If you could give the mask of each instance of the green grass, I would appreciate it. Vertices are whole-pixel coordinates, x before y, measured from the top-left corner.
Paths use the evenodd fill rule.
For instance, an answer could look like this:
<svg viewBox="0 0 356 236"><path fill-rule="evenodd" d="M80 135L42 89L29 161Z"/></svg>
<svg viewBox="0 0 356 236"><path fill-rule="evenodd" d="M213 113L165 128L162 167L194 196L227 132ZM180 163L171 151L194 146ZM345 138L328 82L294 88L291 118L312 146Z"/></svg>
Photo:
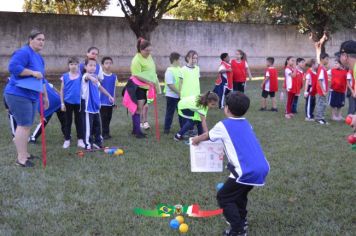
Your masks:
<svg viewBox="0 0 356 236"><path fill-rule="evenodd" d="M3 135L0 141L0 235L125 235L132 236L149 235L179 235L169 228L169 219L140 217L133 214L133 208L138 207L152 209L159 203L178 204L199 203L204 209L213 209L217 208L215 185L225 180L228 175L226 170L222 173L190 173L189 146L173 141L172 135L162 135L161 141L157 142L154 137L154 130L149 131L147 140L137 140L131 137L131 118L126 115L126 110L121 107L115 111L111 126L113 139L105 143L106 146L123 146L126 154L122 157L110 157L103 153L89 153L82 159L75 156L76 148L72 147L68 150L63 150L61 146L63 142L57 118L53 117L47 129L48 162L45 171L41 166L40 160L36 160L36 167L31 169L22 169L15 166L15 149L8 131L6 112L1 107L0 126ZM299 115L290 121L283 118L283 104L279 104L280 113L259 112L260 92L259 86L260 81L249 82L247 93L253 102L246 116L253 126L271 166L271 171L264 187L254 189L249 196L249 235L353 235L356 231L355 200L355 161L356 153L344 139L352 130L343 123L330 122L330 126L321 126L314 123L305 122L303 113L304 101L299 104ZM218 236L227 226L222 216L202 219L185 218L190 228L188 235ZM209 128L223 118L223 113L218 110L211 110L208 115ZM164 97L159 97L160 128L163 126L165 103ZM212 87L213 79L204 79L202 83L203 91ZM31 153L41 155L41 145L29 145ZM153 109L150 109L150 122L153 126ZM176 119L173 130L177 130Z"/></svg>

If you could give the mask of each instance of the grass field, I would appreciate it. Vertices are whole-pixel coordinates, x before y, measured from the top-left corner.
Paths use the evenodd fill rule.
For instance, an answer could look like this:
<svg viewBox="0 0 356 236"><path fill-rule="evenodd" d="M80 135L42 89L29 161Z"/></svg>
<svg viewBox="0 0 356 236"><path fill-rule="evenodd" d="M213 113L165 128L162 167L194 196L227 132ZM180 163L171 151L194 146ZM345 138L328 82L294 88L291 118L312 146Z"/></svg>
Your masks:
<svg viewBox="0 0 356 236"><path fill-rule="evenodd" d="M161 236L179 235L169 228L169 219L134 216L133 210L136 206L152 210L158 203L177 204L188 204L197 203L206 209L217 209L215 184L223 182L228 175L226 170L222 173L190 173L189 146L173 141L173 135L162 135L160 143L155 140L154 129L148 132L148 140L137 140L131 136L131 119L121 106L115 112L111 127L113 139L105 143L105 146L122 146L126 154L122 157L110 157L103 153L90 153L80 160L75 154L77 148L73 146L68 151L61 148L63 142L57 118L53 117L47 129L48 162L46 170L42 169L40 160L36 160L36 168L24 169L15 166L15 149L11 139L5 111L1 107L0 126L1 130L0 149L0 235L94 235ZM329 126L321 126L313 122L304 122L304 100L299 103L299 114L293 120L285 120L283 116L283 104L279 104L279 113L259 112L260 92L259 81L249 83L247 94L252 100L250 109L246 116L253 126L271 166L271 171L264 187L254 189L249 196L249 235L355 235L356 229L355 200L355 161L356 153L344 139L352 130L343 123L330 122ZM227 226L222 216L201 219L185 218L190 228L188 235L198 235L211 236L220 235ZM211 110L208 115L208 124L210 128L224 116L220 110ZM159 99L160 128L163 127L165 100L163 96ZM41 144L29 145L31 153L41 155ZM202 83L203 91L211 88L214 79L204 79ZM150 122L153 126L153 109L150 109ZM173 130L177 130L177 123L175 119Z"/></svg>

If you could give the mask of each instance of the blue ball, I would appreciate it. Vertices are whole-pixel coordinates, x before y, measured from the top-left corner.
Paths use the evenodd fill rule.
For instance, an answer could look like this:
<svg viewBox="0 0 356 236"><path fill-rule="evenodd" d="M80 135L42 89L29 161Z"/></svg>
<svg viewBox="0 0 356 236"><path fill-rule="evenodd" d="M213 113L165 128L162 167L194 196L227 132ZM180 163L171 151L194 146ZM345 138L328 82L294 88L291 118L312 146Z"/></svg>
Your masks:
<svg viewBox="0 0 356 236"><path fill-rule="evenodd" d="M218 183L216 186L216 190L219 191L224 185L224 183Z"/></svg>
<svg viewBox="0 0 356 236"><path fill-rule="evenodd" d="M177 230L178 229L180 225L178 221L176 219L172 219L170 222L170 227L173 229Z"/></svg>

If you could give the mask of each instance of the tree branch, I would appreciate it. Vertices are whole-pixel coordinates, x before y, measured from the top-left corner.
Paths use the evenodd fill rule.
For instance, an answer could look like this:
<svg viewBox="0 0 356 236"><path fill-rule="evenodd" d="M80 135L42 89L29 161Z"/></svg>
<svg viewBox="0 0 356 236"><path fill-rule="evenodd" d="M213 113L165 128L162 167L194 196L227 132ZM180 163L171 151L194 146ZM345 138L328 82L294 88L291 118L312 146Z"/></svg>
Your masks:
<svg viewBox="0 0 356 236"><path fill-rule="evenodd" d="M158 13L156 18L159 19L161 19L165 13L177 7L178 7L178 6L182 0L179 0L174 4L170 7L168 7L171 1L169 0L164 1L160 2L166 5L161 5L159 9L159 12L157 8Z"/></svg>

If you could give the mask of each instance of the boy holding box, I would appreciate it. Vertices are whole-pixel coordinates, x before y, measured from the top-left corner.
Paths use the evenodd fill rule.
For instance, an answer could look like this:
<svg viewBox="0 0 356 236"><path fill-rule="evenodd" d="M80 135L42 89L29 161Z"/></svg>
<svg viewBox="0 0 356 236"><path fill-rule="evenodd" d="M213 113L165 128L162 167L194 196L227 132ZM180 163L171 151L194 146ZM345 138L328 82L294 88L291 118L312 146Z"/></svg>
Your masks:
<svg viewBox="0 0 356 236"><path fill-rule="evenodd" d="M247 196L250 190L255 186L263 186L267 175L269 171L269 165L263 153L261 146L254 133L250 124L246 119L242 117L248 110L250 103L249 97L240 92L232 92L227 96L224 111L227 118L216 124L213 129L199 136L192 138L192 144L196 145L203 141L207 140L216 141L220 140L224 143L226 155L228 159L228 163L227 168L230 170L231 174L217 194L218 205L223 209L223 213L231 228L225 231L223 235L230 236L240 236L247 235L246 231L247 227L247 219L246 221L247 212L246 208L247 204Z"/></svg>

